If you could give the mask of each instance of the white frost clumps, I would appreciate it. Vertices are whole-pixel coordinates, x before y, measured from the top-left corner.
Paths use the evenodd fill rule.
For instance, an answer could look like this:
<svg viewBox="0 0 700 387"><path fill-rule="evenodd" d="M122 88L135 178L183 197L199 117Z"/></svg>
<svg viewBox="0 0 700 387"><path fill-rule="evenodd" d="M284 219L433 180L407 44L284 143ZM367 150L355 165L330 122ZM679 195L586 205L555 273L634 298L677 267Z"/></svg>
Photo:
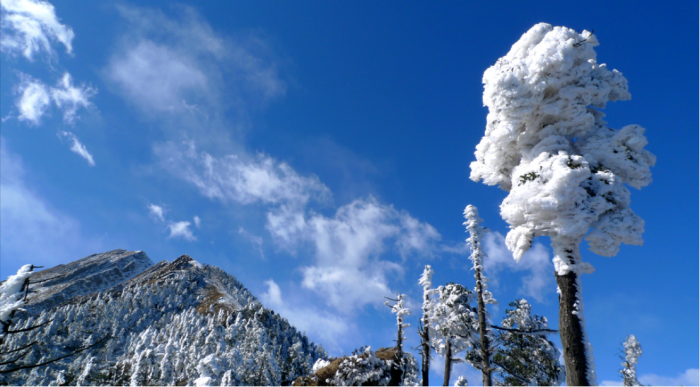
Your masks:
<svg viewBox="0 0 700 387"><path fill-rule="evenodd" d="M10 326L13 313L17 310L21 310L20 305L24 304L22 291L28 278L34 274L33 270L33 266L28 264L23 266L18 270L17 274L9 276L7 280L0 285L0 320L2 323L2 327L0 327L0 337L5 336L5 330L4 327Z"/></svg>
<svg viewBox="0 0 700 387"><path fill-rule="evenodd" d="M455 386L468 386L468 384L467 379L463 376L459 376L456 382L455 381Z"/></svg>
<svg viewBox="0 0 700 387"><path fill-rule="evenodd" d="M312 368L311 374L314 374L321 369L327 367L331 362L327 360L320 358L318 359L317 359Z"/></svg>
<svg viewBox="0 0 700 387"><path fill-rule="evenodd" d="M600 110L610 101L630 99L627 82L621 73L598 64L594 47L598 45L597 37L586 31L580 33L567 28L542 23L533 27L514 44L508 54L500 59L484 73L484 103L489 109L485 135L476 148L476 161L471 163L471 179L500 187L510 193L501 205L501 216L512 226L505 242L518 261L530 247L535 236L546 235L561 241L580 241L593 226L593 232L586 238L592 251L603 256L615 256L621 243L640 245L644 221L630 210L630 193L625 184L639 189L651 182L650 166L655 164L655 156L642 148L647 144L643 128L633 124L618 130L608 128Z"/></svg>
<svg viewBox="0 0 700 387"><path fill-rule="evenodd" d="M624 386L639 386L640 382L637 380L636 371L636 366L642 354L641 344L639 343L634 335L629 335L624 344L625 361L622 363L623 369L619 371L622 375Z"/></svg>
<svg viewBox="0 0 700 387"><path fill-rule="evenodd" d="M488 232L487 228L480 226L483 221L479 216L477 207L469 204L464 211L464 216L466 221L462 224L466 226L469 237L466 241L472 252L469 258L473 264L472 268L475 272L476 281L481 281L483 298L484 303L489 304L498 304L490 291L486 290L488 279L483 273L483 259L487 257L486 252L481 247L481 241L483 236Z"/></svg>

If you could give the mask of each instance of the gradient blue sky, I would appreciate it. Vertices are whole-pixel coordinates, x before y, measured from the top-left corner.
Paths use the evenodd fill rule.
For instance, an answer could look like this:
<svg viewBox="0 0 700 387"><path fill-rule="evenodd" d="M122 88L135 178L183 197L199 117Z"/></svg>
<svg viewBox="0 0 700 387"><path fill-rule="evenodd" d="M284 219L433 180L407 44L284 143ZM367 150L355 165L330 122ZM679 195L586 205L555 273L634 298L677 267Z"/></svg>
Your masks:
<svg viewBox="0 0 700 387"><path fill-rule="evenodd" d="M583 255L598 270L582 279L588 333L593 344L599 383L619 383L620 348L627 334L635 334L645 350L637 369L643 383L698 384L698 38L697 2L500 2L197 2L193 4L51 1L59 23L43 31L49 44L27 56L6 43L17 37L8 23L13 3L2 0L4 30L0 76L2 156L0 275L3 279L26 263L55 265L116 248L145 251L154 261L172 260L185 252L203 263L219 266L239 279L268 306L281 313L335 356L366 344L375 348L392 345L395 320L381 298L400 292L410 295L414 309L407 342L414 347L421 290L416 282L426 263L435 267L434 285L452 281L474 286L464 245L463 208L475 204L491 231L487 274L499 305L490 311L498 322L508 302L523 296L557 328L558 305L548 240L541 237L518 265L513 262L501 240L508 228L498 213L505 191L468 180L473 151L483 135L487 110L482 103L482 74L537 22L596 31L598 61L622 72L629 81L632 100L607 105L607 120L613 129L635 123L647 128L648 149L658 157L650 187L632 191L632 207L646 222L644 247L623 246L615 258L594 256L582 244ZM31 115L23 96L29 85L44 89L47 101L41 114ZM480 381L475 371L460 365L453 375L466 374L472 386ZM92 157L94 165L72 148L76 139ZM59 82L67 72L72 78L72 90ZM154 205L163 209L162 218L149 209Z"/></svg>

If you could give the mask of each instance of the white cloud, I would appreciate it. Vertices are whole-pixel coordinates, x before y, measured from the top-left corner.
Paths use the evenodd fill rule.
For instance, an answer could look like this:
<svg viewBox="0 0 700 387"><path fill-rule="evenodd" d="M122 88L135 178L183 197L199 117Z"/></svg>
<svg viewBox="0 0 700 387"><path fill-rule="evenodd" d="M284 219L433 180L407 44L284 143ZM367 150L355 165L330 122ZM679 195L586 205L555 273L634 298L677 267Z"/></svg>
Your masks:
<svg viewBox="0 0 700 387"><path fill-rule="evenodd" d="M272 309L286 319L300 331L304 331L314 339L322 342L325 348L332 351L341 351L341 344L345 344L352 341L359 334L355 325L348 323L346 319L325 311L321 311L312 306L301 306L293 305L288 301L283 300L282 293L279 286L271 279L264 282L268 288L267 292L263 293L260 298L265 307Z"/></svg>
<svg viewBox="0 0 700 387"><path fill-rule="evenodd" d="M196 241L196 237L192 233L189 227L190 227L191 223L187 221L182 221L178 222L171 222L167 225L170 232L169 238L180 238L184 239L188 241Z"/></svg>
<svg viewBox="0 0 700 387"><path fill-rule="evenodd" d="M644 384L649 385L662 386L660 385L675 386L677 385L694 386L700 385L700 376L699 369L695 368L690 368L683 373L673 377L662 376L654 374L643 374L638 377L639 381Z"/></svg>
<svg viewBox="0 0 700 387"><path fill-rule="evenodd" d="M265 257L262 246L263 244L263 238L260 236L253 235L242 227L239 227L238 233L244 237L248 240L253 244L263 260L265 259Z"/></svg>
<svg viewBox="0 0 700 387"><path fill-rule="evenodd" d="M154 147L154 151L161 161L162 167L178 177L195 185L205 197L244 204L260 202L268 204L281 204L285 203L304 204L312 197L322 199L330 195L328 188L320 182L316 176L304 177L299 175L289 165L262 154L252 157L230 155L217 158L205 152L197 152L193 143L189 142L187 150L181 150L171 143Z"/></svg>
<svg viewBox="0 0 700 387"><path fill-rule="evenodd" d="M691 368L680 374L674 377L666 376L661 376L654 374L644 374L639 376L638 379L643 385L662 386L697 386L700 382L700 378L699 369L695 368ZM622 386L623 384L621 380L605 380L600 383L601 386Z"/></svg>
<svg viewBox="0 0 700 387"><path fill-rule="evenodd" d="M63 111L63 118L65 123L72 124L77 117L77 111L80 107L87 108L93 106L89 100L98 92L90 86L82 85L76 88L73 84L72 78L69 73L65 73L57 83L57 87L48 87L42 82L33 78L27 74L19 73L20 83L16 86L15 93L18 97L15 103L19 112L18 119L21 121L27 121L31 124L39 126L42 116L46 114L51 102L55 104L57 108Z"/></svg>
<svg viewBox="0 0 700 387"><path fill-rule="evenodd" d="M69 138L72 142L70 150L82 157L87 161L90 166L96 166L92 155L88 152L86 148L77 138L73 133L65 131L61 131L63 132L59 132L59 137L61 136Z"/></svg>
<svg viewBox="0 0 700 387"><path fill-rule="evenodd" d="M153 204L148 204L149 214L157 220L161 222L165 222L164 213L165 215L165 210L160 206Z"/></svg>
<svg viewBox="0 0 700 387"><path fill-rule="evenodd" d="M224 105L241 104L243 93L248 97L264 101L283 94L286 88L285 83L279 78L276 66L265 48L264 41L251 38L243 39L225 39L216 34L211 27L193 8L182 6L177 7L174 17L167 16L162 12L144 8L117 6L120 14L128 24L128 32L123 38L120 46L112 56L105 70L106 76L126 99L134 104L146 114L181 112L192 112L192 108L219 111ZM224 92L235 97L230 101L221 101L219 97Z"/></svg>
<svg viewBox="0 0 700 387"><path fill-rule="evenodd" d="M193 219L194 221L195 227L198 228L199 228L201 223L201 219L197 216L195 215Z"/></svg>
<svg viewBox="0 0 700 387"><path fill-rule="evenodd" d="M503 235L497 232L490 232L485 235L483 242L489 258L484 260L484 272L491 280L494 285L498 285L498 277L499 273L506 270L511 271L529 271L530 273L522 277L522 285L519 290L520 294L531 297L540 302L544 302L545 298L552 293L556 286L554 281L553 268L550 258L548 249L539 243L535 243L519 262L515 261L512 253L507 249Z"/></svg>
<svg viewBox="0 0 700 387"><path fill-rule="evenodd" d="M0 139L0 230L0 256L13 258L9 261L3 258L2 270L4 274L15 271L23 264L30 263L49 267L62 263L68 262L104 249L100 242L84 238L81 234L79 223L74 219L53 208L51 204L25 183L25 171L20 158L8 149L4 139Z"/></svg>
<svg viewBox="0 0 700 387"><path fill-rule="evenodd" d="M53 6L49 2L43 1L21 0L1 0L0 5L2 17L0 24L2 32L0 40L0 48L3 52L13 55L21 54L31 61L35 54L44 51L50 56L54 53L50 41L58 41L64 45L68 53L72 53L72 41L74 34L70 27L60 23Z"/></svg>
<svg viewBox="0 0 700 387"><path fill-rule="evenodd" d="M19 96L15 103L19 113L18 119L21 121L27 121L31 124L36 125L40 125L41 117L46 113L51 101L49 92L49 88L40 81L36 80L25 74L20 74L20 82L16 88L16 92Z"/></svg>
<svg viewBox="0 0 700 387"><path fill-rule="evenodd" d="M424 257L431 255L435 245L440 236L430 225L419 222L406 213L397 211L391 206L382 205L371 197L367 199L359 199L339 208L332 219L319 214L311 214L307 219L301 208L296 210L284 206L269 212L267 227L275 240L288 249L294 249L298 244L307 243L313 247L315 260L314 265L302 267L303 280L301 286L321 294L328 304L345 313L349 313L367 304L379 305L384 301L383 297L394 294L389 287L388 278L390 274L403 274L403 267L398 263L381 259L382 255L393 247L395 251L404 256L415 253ZM425 230L425 235L417 236L415 230Z"/></svg>
<svg viewBox="0 0 700 387"><path fill-rule="evenodd" d="M56 88L51 88L51 96L54 102L59 109L63 110L64 117L64 122L71 124L77 119L76 112L80 107L89 108L93 104L89 101L98 91L90 86L82 85L79 87L75 87L70 73L65 73L58 82Z"/></svg>

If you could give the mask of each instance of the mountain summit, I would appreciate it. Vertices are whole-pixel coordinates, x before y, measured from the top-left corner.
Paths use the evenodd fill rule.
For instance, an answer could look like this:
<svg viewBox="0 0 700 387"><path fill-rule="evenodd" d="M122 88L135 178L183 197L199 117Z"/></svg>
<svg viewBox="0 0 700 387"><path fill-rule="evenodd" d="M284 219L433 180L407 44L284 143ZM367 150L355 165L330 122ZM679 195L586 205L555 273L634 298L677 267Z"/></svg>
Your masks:
<svg viewBox="0 0 700 387"><path fill-rule="evenodd" d="M114 251L92 255L68 264L38 272L32 277L25 312L18 313L13 329L17 330L45 323L41 328L7 335L0 345L1 352L11 351L34 342L31 352L13 364L1 366L0 372L24 365L38 364L59 358L79 348L94 345L89 349L41 367L0 374L0 384L29 385L288 385L298 377L309 374L316 360L327 357L326 352L273 311L264 307L236 278L215 267L201 264L184 254L172 262L162 261L154 264L144 252Z"/></svg>

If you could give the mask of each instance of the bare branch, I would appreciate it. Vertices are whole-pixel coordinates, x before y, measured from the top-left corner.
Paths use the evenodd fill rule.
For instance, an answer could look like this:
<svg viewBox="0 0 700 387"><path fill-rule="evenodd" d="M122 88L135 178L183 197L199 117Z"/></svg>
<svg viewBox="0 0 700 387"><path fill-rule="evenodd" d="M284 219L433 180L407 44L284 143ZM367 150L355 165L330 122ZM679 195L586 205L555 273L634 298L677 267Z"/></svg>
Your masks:
<svg viewBox="0 0 700 387"><path fill-rule="evenodd" d="M30 369L35 368L49 364L55 362L64 358L72 356L78 353L91 348L97 345L111 337L109 334L108 335L89 346L83 347L69 354L38 364L22 366L14 368L7 370L0 370L0 374L11 373L23 369Z"/></svg>
<svg viewBox="0 0 700 387"><path fill-rule="evenodd" d="M0 352L0 356L6 355L8 354L22 350L37 343L37 341L35 341L31 343L22 347L18 348L5 352Z"/></svg>
<svg viewBox="0 0 700 387"><path fill-rule="evenodd" d="M11 333L18 333L33 330L53 322L53 320L49 320L41 324L30 327L17 330L8 330L4 333L10 334Z"/></svg>
<svg viewBox="0 0 700 387"><path fill-rule="evenodd" d="M28 350L26 351L14 359L4 362L0 362L0 366L3 365L9 364L13 364L31 352L31 350Z"/></svg>
<svg viewBox="0 0 700 387"><path fill-rule="evenodd" d="M558 330L546 329L524 330L509 328L500 327L495 325L491 325L489 326L495 329L507 331L512 332L527 334L543 332L555 333L559 331Z"/></svg>
<svg viewBox="0 0 700 387"><path fill-rule="evenodd" d="M531 385L530 381L518 375L508 368L502 364L501 364L494 360L492 360L494 364L495 364L500 367L510 375L518 379L526 385Z"/></svg>

